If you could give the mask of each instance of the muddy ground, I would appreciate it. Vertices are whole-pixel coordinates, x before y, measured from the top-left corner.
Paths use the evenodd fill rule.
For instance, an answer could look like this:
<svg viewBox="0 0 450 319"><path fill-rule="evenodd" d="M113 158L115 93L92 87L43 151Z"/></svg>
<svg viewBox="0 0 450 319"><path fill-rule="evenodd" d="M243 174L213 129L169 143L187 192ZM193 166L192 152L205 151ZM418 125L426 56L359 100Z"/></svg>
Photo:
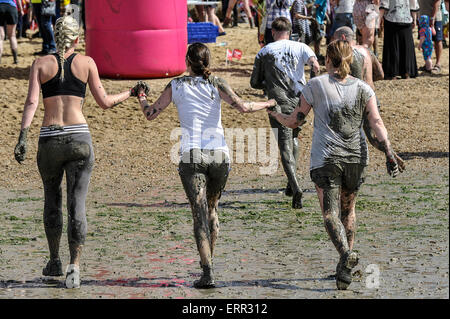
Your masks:
<svg viewBox="0 0 450 319"><path fill-rule="evenodd" d="M27 92L27 80L33 52L40 50L40 39L20 39L20 63L14 67L7 42L0 70L0 110L3 130L0 139L0 298L449 298L448 260L449 162L448 48L443 50L443 74L404 80L376 82L377 94L381 102L381 113L395 149L406 160L407 170L395 180L386 175L383 155L370 146L369 177L361 190L357 206L358 231L355 247L361 255L355 278L348 291L336 291L333 277L338 256L323 227L318 201L308 173L312 124L305 125L300 138L301 152L298 171L305 194L305 207L300 210L290 209L290 199L282 194L286 182L281 166L271 175L260 175L258 163L234 163L219 209L221 227L216 250L215 265L218 288L198 291L191 285L200 275L189 207L174 163L170 162L170 151L176 141L170 140L170 131L179 125L175 107L171 106L155 121L149 122L141 115L136 99L130 99L111 110L101 111L88 92L84 110L93 138L96 161L87 201L88 234L82 260L82 288L78 290L63 290L63 277L52 279L40 275L49 255L42 222L43 190L35 159L39 129L43 115L42 102L34 120L29 135L29 154L23 166L15 162L12 152L18 137L23 106ZM217 42L228 42L226 47L209 44L213 57L212 72L226 79L243 99L258 101L263 100L262 91L250 89L249 82L254 57L258 50L255 31L242 24L237 28L227 29L227 35L219 38ZM222 114L224 128L270 128L265 112L242 115L224 104ZM109 93L115 93L129 88L135 81L105 79L103 83ZM152 88L151 101L155 101L169 79L147 80ZM242 50L243 58L226 66L225 47ZM63 265L68 263L67 235L63 233L61 249ZM422 54L416 50L418 66L423 64ZM85 52L82 45L77 51Z"/></svg>

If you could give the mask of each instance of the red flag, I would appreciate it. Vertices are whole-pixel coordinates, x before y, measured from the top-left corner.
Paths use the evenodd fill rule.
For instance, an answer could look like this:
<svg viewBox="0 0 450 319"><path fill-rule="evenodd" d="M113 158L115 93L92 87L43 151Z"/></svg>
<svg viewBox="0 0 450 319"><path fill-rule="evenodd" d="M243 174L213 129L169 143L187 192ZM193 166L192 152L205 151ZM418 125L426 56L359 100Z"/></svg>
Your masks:
<svg viewBox="0 0 450 319"><path fill-rule="evenodd" d="M233 52L229 49L227 49L226 52L226 60L231 61L232 61L233 56Z"/></svg>
<svg viewBox="0 0 450 319"><path fill-rule="evenodd" d="M242 56L242 51L237 49L233 49L232 56L232 57L237 59L240 60Z"/></svg>

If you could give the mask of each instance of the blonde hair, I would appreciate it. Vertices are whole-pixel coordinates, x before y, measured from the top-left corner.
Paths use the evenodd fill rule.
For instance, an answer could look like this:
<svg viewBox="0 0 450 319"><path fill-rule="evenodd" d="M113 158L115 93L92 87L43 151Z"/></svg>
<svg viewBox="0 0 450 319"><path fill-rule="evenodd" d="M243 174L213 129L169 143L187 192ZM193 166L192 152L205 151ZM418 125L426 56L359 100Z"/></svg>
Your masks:
<svg viewBox="0 0 450 319"><path fill-rule="evenodd" d="M61 71L60 80L63 81L64 79L64 63L65 59L64 56L66 49L71 47L74 41L78 38L79 34L79 25L76 19L71 16L66 15L56 20L55 26L55 38L61 66Z"/></svg>
<svg viewBox="0 0 450 319"><path fill-rule="evenodd" d="M353 52L351 47L348 41L344 40L337 40L330 43L327 47L326 53L332 64L332 65L336 70L336 74L341 78L345 78L350 72L350 66L352 62L353 58Z"/></svg>

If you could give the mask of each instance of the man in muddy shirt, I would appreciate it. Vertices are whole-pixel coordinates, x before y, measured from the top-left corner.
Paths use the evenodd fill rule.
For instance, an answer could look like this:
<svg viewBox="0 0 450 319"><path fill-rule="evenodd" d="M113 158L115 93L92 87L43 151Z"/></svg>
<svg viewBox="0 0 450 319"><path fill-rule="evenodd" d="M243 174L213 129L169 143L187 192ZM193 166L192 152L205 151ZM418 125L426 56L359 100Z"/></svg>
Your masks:
<svg viewBox="0 0 450 319"><path fill-rule="evenodd" d="M316 74L319 70L319 65L316 57L313 51L305 44L289 40L290 32L292 28L289 20L284 17L278 17L272 24L272 33L275 41L267 45L259 51L256 57L250 83L252 88L259 89L263 89L267 92L269 99L275 99L277 102L276 110L285 114L291 114L297 105L303 88L306 83L304 72L304 65L308 63ZM289 196L293 195L292 208L302 208L302 191L300 187L296 173L298 157L298 142L297 137L300 131L300 128L291 129L279 124L280 123L269 116L270 124L277 135L279 148L283 167L288 179L288 183L285 194Z"/></svg>

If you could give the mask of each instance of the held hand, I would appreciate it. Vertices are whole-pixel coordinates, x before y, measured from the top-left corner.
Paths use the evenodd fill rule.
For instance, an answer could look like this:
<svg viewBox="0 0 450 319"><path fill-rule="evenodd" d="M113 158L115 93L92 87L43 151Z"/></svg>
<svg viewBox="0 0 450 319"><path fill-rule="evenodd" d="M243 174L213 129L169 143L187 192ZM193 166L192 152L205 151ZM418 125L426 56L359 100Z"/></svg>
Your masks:
<svg viewBox="0 0 450 319"><path fill-rule="evenodd" d="M277 104L276 100L274 99L270 99L269 101L268 99L268 104L267 108L272 108L276 106Z"/></svg>
<svg viewBox="0 0 450 319"><path fill-rule="evenodd" d="M149 95L150 91L150 87L149 86L146 82L142 81L138 81L134 87L130 89L130 96L134 96L137 97L139 93L145 93L145 95Z"/></svg>
<svg viewBox="0 0 450 319"><path fill-rule="evenodd" d="M405 163L403 159L394 152L394 156L397 162L399 171L401 174L405 169Z"/></svg>

